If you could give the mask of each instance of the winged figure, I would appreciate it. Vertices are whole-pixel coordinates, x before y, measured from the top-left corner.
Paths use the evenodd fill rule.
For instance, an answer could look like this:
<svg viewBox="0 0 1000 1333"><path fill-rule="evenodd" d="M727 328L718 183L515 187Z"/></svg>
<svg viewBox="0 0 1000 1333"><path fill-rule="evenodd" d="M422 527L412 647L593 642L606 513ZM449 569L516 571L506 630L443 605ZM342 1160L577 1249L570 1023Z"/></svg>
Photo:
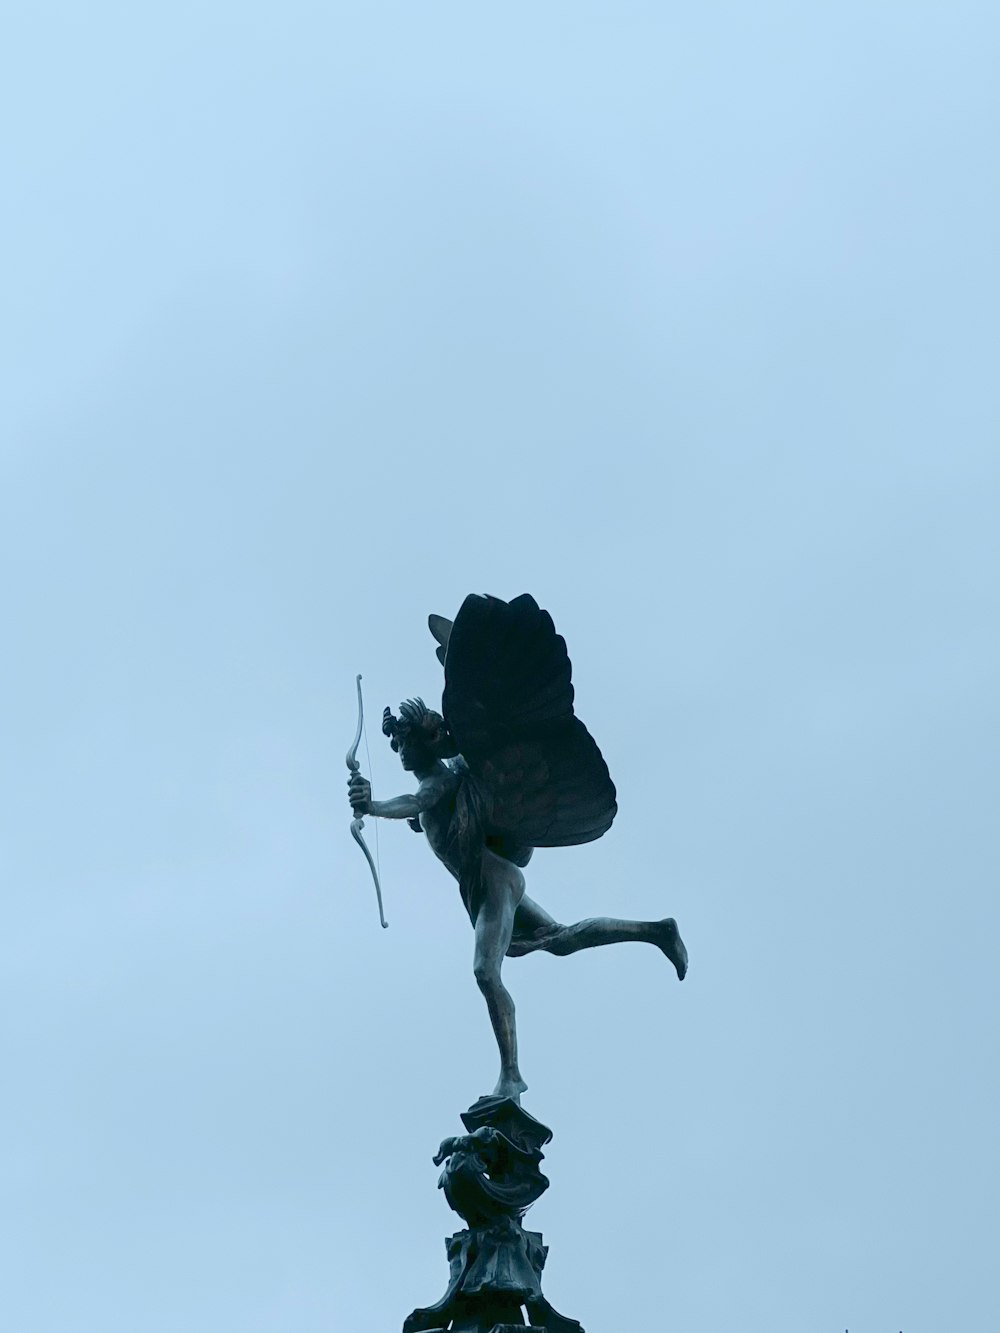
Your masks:
<svg viewBox="0 0 1000 1333"><path fill-rule="evenodd" d="M456 879L475 932L474 974L487 1003L500 1054L501 1073L493 1095L519 1100L526 1087L518 1065L514 1003L500 975L504 959L542 950L559 956L627 940L651 943L661 950L683 980L688 956L674 920L642 921L598 918L562 925L526 894L524 870L535 848L577 845L599 839L611 826L617 811L615 788L599 748L575 712L570 658L550 616L527 593L508 602L492 596L469 595L453 621L432 614L428 621L445 672L441 713L414 698L401 703L398 717L385 708L382 728L405 769L419 781L416 793L373 802L369 781L356 772L349 780L349 799L355 815L409 820Z"/></svg>

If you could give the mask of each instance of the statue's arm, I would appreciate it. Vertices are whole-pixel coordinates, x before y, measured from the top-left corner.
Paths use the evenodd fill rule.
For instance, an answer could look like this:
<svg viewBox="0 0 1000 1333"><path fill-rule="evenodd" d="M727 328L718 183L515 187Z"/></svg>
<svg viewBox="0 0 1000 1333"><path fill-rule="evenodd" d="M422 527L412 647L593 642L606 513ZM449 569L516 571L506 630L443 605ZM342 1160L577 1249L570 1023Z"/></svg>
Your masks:
<svg viewBox="0 0 1000 1333"><path fill-rule="evenodd" d="M421 802L419 792L411 795L403 795L383 801L370 801L367 813L375 817L390 819L412 819L431 806L435 802Z"/></svg>
<svg viewBox="0 0 1000 1333"><path fill-rule="evenodd" d="M435 806L448 791L449 777L423 779L416 793L403 795L383 801L372 801L370 783L358 773L349 780L349 799L355 815L370 816L389 819L412 819Z"/></svg>

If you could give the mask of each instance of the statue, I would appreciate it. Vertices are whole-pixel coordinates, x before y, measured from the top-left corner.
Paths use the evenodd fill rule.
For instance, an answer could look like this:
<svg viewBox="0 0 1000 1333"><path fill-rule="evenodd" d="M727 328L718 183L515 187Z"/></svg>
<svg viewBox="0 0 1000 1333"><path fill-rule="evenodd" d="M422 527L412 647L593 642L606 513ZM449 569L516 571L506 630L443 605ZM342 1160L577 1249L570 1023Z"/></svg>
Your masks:
<svg viewBox="0 0 1000 1333"><path fill-rule="evenodd" d="M599 839L610 827L617 811L616 792L600 750L574 711L570 659L549 615L527 593L507 603L495 597L469 595L452 622L433 614L428 620L445 676L441 714L430 709L418 698L401 703L398 718L385 708L382 728L403 766L419 781L416 793L373 802L370 784L357 770L356 743L348 757L350 803L355 816L355 836L364 848L359 829L363 816L409 821L459 883L460 894L475 931L474 975L487 1004L500 1055L500 1075L492 1096L518 1103L527 1086L519 1070L514 1003L500 976L503 960L541 950L560 956L590 948L629 941L647 942L659 948L683 980L688 956L674 919L647 921L596 918L562 926L526 894L523 871L535 848L576 845Z"/></svg>

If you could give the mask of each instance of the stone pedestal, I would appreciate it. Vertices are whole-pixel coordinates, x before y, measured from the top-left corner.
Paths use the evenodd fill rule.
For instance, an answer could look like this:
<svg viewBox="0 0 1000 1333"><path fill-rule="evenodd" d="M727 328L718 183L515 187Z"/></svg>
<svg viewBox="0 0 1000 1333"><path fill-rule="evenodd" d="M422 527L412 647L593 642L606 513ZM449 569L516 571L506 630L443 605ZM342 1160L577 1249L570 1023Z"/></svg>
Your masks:
<svg viewBox="0 0 1000 1333"><path fill-rule="evenodd" d="M403 1323L403 1333L584 1333L580 1323L556 1313L541 1292L541 1277L547 1253L541 1234L523 1229L522 1216L550 1184L539 1168L542 1146L552 1138L551 1132L509 1098L483 1097L461 1117L469 1133L445 1140L434 1159L443 1169L439 1182L451 1207L468 1225L446 1241L451 1280L444 1296L435 1305L415 1309Z"/></svg>

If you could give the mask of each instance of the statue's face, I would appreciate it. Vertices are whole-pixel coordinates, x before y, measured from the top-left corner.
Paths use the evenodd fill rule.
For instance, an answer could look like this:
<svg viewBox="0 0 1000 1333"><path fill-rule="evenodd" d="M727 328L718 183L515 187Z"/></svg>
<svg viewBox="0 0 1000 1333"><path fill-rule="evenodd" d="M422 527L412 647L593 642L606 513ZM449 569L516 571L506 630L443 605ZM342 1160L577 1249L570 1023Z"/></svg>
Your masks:
<svg viewBox="0 0 1000 1333"><path fill-rule="evenodd" d="M407 734L397 731L394 738L395 747L403 768L408 771L417 771L443 757L453 757L457 752L438 714L428 713L425 721L431 725L417 725Z"/></svg>
<svg viewBox="0 0 1000 1333"><path fill-rule="evenodd" d="M407 771L413 771L419 760L419 752L411 737L397 736L397 752L403 768Z"/></svg>

